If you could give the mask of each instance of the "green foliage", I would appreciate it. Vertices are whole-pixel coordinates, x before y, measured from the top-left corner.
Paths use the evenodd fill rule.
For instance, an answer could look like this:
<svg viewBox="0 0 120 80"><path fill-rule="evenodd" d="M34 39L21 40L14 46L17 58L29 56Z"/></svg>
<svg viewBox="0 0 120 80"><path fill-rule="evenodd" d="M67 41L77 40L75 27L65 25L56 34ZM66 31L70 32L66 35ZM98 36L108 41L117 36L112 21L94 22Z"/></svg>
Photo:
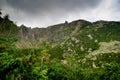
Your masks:
<svg viewBox="0 0 120 80"><path fill-rule="evenodd" d="M59 60L57 59L53 59L50 64L49 66L49 70L48 73L49 79L53 80L51 79L56 80L56 79L61 80L63 78L62 69L62 65L61 65Z"/></svg>
<svg viewBox="0 0 120 80"><path fill-rule="evenodd" d="M14 50L11 51L2 53L1 52L0 59L0 65L1 63L0 68L0 72L5 74L0 74L0 79L9 79L6 77L12 77L14 74L14 78L17 79L19 77L21 79L25 79L23 80L28 79L30 80L37 79L47 80L47 71L48 71L47 67L44 66L46 65L44 61L44 63L41 63L43 64L43 68L41 68L41 64L38 63L42 62L40 61L41 59L37 61L36 60L36 56L38 56L34 54L36 53L29 54L31 53L21 56L20 57L18 52L18 54L16 54L17 50L12 51ZM30 52L29 50L28 52Z"/></svg>
<svg viewBox="0 0 120 80"><path fill-rule="evenodd" d="M50 58L52 59L55 58L62 59L63 52L63 48L60 46L58 45L54 47L49 50L49 54L51 54Z"/></svg>
<svg viewBox="0 0 120 80"><path fill-rule="evenodd" d="M9 16L7 15L6 15L0 24L0 80L120 80L120 65L119 60L120 62L119 56L120 58L120 52L116 53L110 53L100 54L96 56L96 60L89 59L85 58L88 54L99 49L99 42L108 42L114 40L120 41L120 26L119 28L120 23L114 22L112 22L102 23L102 27L101 24L96 22L97 23L90 24L92 23L87 23L83 25L78 27L78 29L75 34L73 31L76 29L76 26L71 26L57 32L58 34L56 35L62 36L60 35L66 36L67 34L67 38L61 38L63 41L58 44L52 45L52 43L45 41L41 42L40 47L36 49L37 48L29 48L25 49L17 48L15 44L17 40L18 42L19 38L16 31L19 29L13 22L9 20ZM96 66L97 67L93 67L93 62ZM83 61L84 57L86 60L86 62ZM116 45L119 46L119 45L120 44Z"/></svg>
<svg viewBox="0 0 120 80"><path fill-rule="evenodd" d="M103 68L103 72L101 76L101 79L106 80L120 80L120 64L113 62L111 63L105 63L102 68Z"/></svg>
<svg viewBox="0 0 120 80"><path fill-rule="evenodd" d="M6 36L0 37L0 52L3 52L4 50L8 50L15 47L15 43L18 39L19 38L15 35L8 35L10 36Z"/></svg>

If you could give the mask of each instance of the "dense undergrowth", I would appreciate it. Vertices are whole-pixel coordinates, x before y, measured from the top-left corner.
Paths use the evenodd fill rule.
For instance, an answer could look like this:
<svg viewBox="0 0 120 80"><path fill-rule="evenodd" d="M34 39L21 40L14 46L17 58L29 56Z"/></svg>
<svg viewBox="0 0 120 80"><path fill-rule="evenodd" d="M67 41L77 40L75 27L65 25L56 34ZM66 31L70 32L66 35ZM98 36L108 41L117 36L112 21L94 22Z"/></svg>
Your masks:
<svg viewBox="0 0 120 80"><path fill-rule="evenodd" d="M71 56L67 57L66 60L68 62L62 62L60 58L55 54L59 54L58 53L56 48L56 52L54 52L54 55L50 53L52 52L51 50L53 49L37 49L39 50L33 49L18 49L14 48L14 49L2 52L1 54L0 52L0 79L5 80L20 80L18 79L25 80L63 80L102 80L119 80L120 78L120 69L119 58L108 58L108 56L107 55L103 55L103 57L98 57L100 58L96 61L94 61L94 63L98 63L99 61L103 61L103 62L95 65L100 67L93 68L93 65L86 65L91 63L92 64L93 62L92 60L87 62L85 63L87 64L81 64L81 62L78 62L78 58L71 54ZM111 54L112 56L116 54ZM117 54L116 55L119 57Z"/></svg>

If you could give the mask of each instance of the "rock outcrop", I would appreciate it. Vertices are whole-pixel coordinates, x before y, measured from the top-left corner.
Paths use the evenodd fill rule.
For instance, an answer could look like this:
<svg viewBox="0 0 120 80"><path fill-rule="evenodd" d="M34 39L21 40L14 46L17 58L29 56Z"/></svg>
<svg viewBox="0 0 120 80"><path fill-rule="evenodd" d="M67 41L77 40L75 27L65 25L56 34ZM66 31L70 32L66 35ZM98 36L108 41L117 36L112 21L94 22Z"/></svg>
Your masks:
<svg viewBox="0 0 120 80"><path fill-rule="evenodd" d="M59 42L59 44L62 40L63 39L68 36L74 31L75 33L74 29L75 31L76 27L84 26L85 25L90 24L90 22L83 20L78 20L74 21L70 23L69 24L66 20L65 23L60 24L47 27L48 28L30 28L23 26L25 25L20 26L20 29L18 35L19 33L20 39L21 40L31 40L32 41L37 40L41 41L42 40L46 40L52 42L56 42L54 43ZM68 31L67 31L67 28L71 28L74 30Z"/></svg>

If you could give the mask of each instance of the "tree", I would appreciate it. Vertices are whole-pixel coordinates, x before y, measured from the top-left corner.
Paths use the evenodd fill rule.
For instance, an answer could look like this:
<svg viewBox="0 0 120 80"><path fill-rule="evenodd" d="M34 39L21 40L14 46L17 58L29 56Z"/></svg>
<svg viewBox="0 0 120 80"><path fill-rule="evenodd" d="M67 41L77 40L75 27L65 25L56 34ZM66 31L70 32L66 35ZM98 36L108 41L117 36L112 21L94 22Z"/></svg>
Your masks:
<svg viewBox="0 0 120 80"><path fill-rule="evenodd" d="M1 10L3 9L0 9L0 24L3 20L1 17L2 13Z"/></svg>
<svg viewBox="0 0 120 80"><path fill-rule="evenodd" d="M4 19L5 20L9 20L9 15L7 14L3 17Z"/></svg>
<svg viewBox="0 0 120 80"><path fill-rule="evenodd" d="M2 15L2 14L1 10L3 9L0 9L0 15Z"/></svg>

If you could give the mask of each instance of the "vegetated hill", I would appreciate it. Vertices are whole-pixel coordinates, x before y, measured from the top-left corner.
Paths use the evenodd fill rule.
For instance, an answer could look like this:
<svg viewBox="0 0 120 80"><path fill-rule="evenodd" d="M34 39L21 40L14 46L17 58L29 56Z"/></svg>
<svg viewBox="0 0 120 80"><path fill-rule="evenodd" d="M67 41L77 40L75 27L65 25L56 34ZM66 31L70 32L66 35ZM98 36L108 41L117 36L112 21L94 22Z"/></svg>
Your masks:
<svg viewBox="0 0 120 80"><path fill-rule="evenodd" d="M67 22L56 25L50 26L46 28L30 28L26 27L23 25L19 27L12 22L13 21L2 19L4 18L0 18L0 56L1 62L0 69L0 73L4 73L5 74L0 74L0 79L9 79L9 76L14 75L14 78L24 79L23 80L27 79L31 80L32 79L41 79L46 80L44 79L53 80L94 80L92 79L99 80L114 79L119 80L120 76L116 74L120 74L120 70L119 64L120 58L120 22L114 21L102 21L90 22L83 20L77 20L69 23Z"/></svg>

